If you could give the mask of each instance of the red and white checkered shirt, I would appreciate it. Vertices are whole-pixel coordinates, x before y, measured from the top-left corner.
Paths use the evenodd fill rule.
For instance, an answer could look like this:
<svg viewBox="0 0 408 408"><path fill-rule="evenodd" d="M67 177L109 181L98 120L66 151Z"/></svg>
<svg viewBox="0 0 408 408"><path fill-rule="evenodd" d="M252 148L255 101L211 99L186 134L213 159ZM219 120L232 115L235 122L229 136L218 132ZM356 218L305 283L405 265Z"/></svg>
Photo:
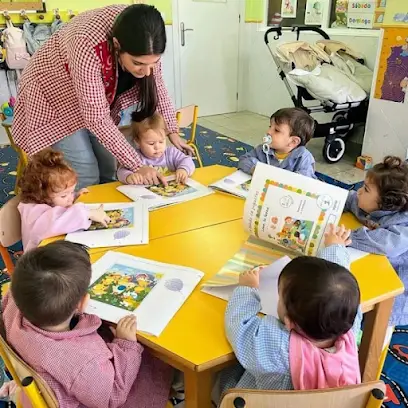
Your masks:
<svg viewBox="0 0 408 408"><path fill-rule="evenodd" d="M79 15L54 34L32 58L23 72L19 88L12 129L14 139L17 145L30 155L51 146L65 137L83 128L90 130L108 150L116 157L119 162L131 170L135 170L141 166L140 158L127 142L117 127L120 121L120 112L139 102L137 85L119 96L113 105L117 84L117 62L113 60L107 39L117 15L127 6L115 5L89 11ZM170 132L175 134L178 130L174 108L166 90L159 63L153 72L156 82L158 97L158 110L164 117Z"/></svg>
<svg viewBox="0 0 408 408"><path fill-rule="evenodd" d="M61 408L164 408L168 399L173 372L171 367L150 355L138 342L117 339L107 344L97 332L102 322L96 315L80 314L78 323L72 330L61 332L49 332L33 325L23 317L9 291L2 301L2 314L7 341L27 364L35 370L48 384L53 391Z"/></svg>

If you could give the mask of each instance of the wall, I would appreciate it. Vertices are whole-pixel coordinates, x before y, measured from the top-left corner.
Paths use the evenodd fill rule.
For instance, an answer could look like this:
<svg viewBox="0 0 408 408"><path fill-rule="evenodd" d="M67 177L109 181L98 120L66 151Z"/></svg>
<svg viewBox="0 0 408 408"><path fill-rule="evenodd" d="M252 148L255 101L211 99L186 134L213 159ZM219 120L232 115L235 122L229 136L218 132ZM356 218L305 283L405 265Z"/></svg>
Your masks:
<svg viewBox="0 0 408 408"><path fill-rule="evenodd" d="M372 157L375 163L380 162L387 155L395 155L406 158L408 150L408 119L407 114L408 110L406 104L386 101L378 99L372 99L370 105L366 129L363 146L363 153Z"/></svg>

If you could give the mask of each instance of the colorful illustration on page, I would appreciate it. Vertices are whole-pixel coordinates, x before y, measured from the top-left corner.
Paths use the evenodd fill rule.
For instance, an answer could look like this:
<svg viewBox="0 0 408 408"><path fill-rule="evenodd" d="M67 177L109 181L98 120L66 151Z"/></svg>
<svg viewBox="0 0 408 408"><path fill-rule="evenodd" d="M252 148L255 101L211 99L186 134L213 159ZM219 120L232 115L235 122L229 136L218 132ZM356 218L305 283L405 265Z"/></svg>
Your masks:
<svg viewBox="0 0 408 408"><path fill-rule="evenodd" d="M91 299L132 312L137 308L144 299L152 290L162 278L163 274L154 273L131 267L118 264L114 264L96 281L89 287L89 292Z"/></svg>
<svg viewBox="0 0 408 408"><path fill-rule="evenodd" d="M174 181L169 181L166 187L162 185L145 187L146 189L153 193L162 197L170 198L171 197L178 197L193 193L197 191L196 189L190 186L184 184L178 183Z"/></svg>
<svg viewBox="0 0 408 408"><path fill-rule="evenodd" d="M107 216L111 219L107 227L106 227L99 223L93 222L87 231L98 230L110 229L127 228L132 228L134 225L134 207L127 207L129 208L121 209L107 210L106 212Z"/></svg>
<svg viewBox="0 0 408 408"><path fill-rule="evenodd" d="M320 195L271 180L266 180L259 198L255 214L254 229L254 235L259 238L261 229L266 224L260 219L266 216L262 214L267 193L271 190L271 194L279 193L277 191L285 191L276 204L279 209L275 210L275 214L282 214L285 210L288 215L283 215L283 218L270 214L266 221L267 236L275 243L283 247L297 251L308 255L312 255L319 245L319 238L324 227L326 215L326 211L334 206L336 201L327 195ZM299 214L296 209L307 207L310 215L302 219L300 216L289 216L288 214Z"/></svg>
<svg viewBox="0 0 408 408"><path fill-rule="evenodd" d="M244 191L248 192L250 188L251 180L251 179L243 183L238 185L237 188Z"/></svg>
<svg viewBox="0 0 408 408"><path fill-rule="evenodd" d="M291 217L286 217L281 231L277 232L275 236L269 235L268 234L269 238L276 239L278 244L286 248L304 253L313 229L314 223L313 221L305 220L295 219ZM277 224L279 224L279 217L271 217L271 228L275 230Z"/></svg>

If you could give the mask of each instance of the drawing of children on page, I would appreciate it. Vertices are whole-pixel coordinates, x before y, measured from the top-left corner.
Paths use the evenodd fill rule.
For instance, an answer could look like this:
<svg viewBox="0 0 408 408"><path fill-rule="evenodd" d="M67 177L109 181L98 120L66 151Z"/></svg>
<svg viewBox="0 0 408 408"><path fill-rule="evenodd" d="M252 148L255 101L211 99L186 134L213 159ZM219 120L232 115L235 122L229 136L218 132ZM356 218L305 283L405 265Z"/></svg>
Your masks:
<svg viewBox="0 0 408 408"><path fill-rule="evenodd" d="M130 207L130 208L110 210L107 210L106 213L110 218L110 222L109 222L107 227L106 227L99 223L93 222L92 223L88 230L90 231L94 230L111 229L126 228L124 227L130 228L134 226L134 209Z"/></svg>

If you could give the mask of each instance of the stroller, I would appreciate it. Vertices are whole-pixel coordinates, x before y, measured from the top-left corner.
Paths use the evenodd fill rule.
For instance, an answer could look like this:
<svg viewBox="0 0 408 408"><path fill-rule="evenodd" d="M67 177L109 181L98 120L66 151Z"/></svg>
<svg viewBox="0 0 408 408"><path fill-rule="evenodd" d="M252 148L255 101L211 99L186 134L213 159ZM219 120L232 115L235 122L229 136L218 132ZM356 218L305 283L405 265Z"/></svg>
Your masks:
<svg viewBox="0 0 408 408"><path fill-rule="evenodd" d="M310 114L321 112L334 113L331 122L325 123L319 123L315 120L316 127L314 137L325 137L323 156L328 163L335 163L341 160L346 150L346 140L356 125L365 125L368 108L368 97L370 90L372 78L372 71L365 67L363 58L343 44L334 41L330 41L330 37L320 28L311 26L295 26L286 28L282 27L271 27L265 32L264 40L277 67L279 75L286 87L295 106L304 110ZM269 36L274 33L273 40L278 40L284 31L296 32L298 41L278 46L274 53L269 44ZM299 41L300 32L311 31L320 34L324 39L313 45ZM304 87L306 78L314 81L315 86L322 92L312 92L310 87ZM327 89L336 88L331 98L327 99L322 96L327 94ZM317 101L319 105L307 106L303 105L305 101ZM297 96L290 84L289 80L297 85ZM347 85L342 88L338 86L340 82Z"/></svg>

